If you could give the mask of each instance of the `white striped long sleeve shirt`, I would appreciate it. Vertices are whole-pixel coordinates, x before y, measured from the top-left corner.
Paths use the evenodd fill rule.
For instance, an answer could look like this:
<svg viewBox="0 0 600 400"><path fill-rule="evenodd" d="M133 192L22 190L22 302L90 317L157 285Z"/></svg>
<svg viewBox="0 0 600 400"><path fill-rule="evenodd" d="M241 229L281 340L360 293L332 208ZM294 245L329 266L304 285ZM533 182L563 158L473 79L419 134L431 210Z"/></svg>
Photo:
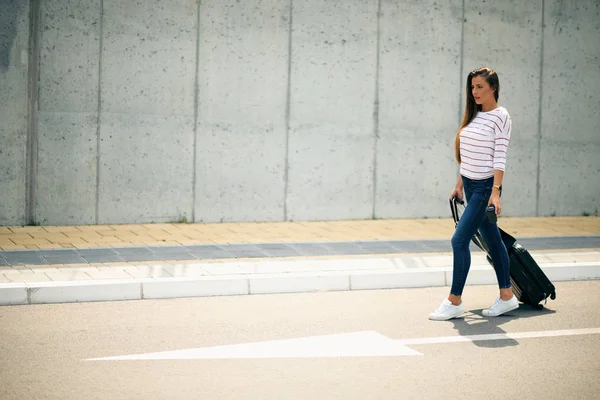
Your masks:
<svg viewBox="0 0 600 400"><path fill-rule="evenodd" d="M460 153L461 159L460 170L460 174L468 178L476 180L483 180L494 176L494 170L505 170L507 152L511 134L511 119L506 109L501 106L488 112L479 111L476 115L472 122L463 128L460 134Z"/></svg>

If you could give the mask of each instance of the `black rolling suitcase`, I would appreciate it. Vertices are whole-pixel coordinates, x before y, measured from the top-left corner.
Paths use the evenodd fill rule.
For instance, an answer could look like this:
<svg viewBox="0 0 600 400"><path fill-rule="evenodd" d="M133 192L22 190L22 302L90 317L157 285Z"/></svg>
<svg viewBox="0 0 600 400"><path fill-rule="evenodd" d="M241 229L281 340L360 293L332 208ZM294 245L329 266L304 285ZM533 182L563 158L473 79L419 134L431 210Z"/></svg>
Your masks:
<svg viewBox="0 0 600 400"><path fill-rule="evenodd" d="M510 261L510 272L511 286L514 293L520 302L542 309L544 307L539 302L546 301L549 296L553 301L556 297L556 293L555 288L528 251L519 244L514 237L499 228L502 239L507 249ZM478 230L472 240L478 247L486 253L488 262L493 265L487 246L481 234ZM453 199L450 202L452 214L456 226L460 218L458 211L458 204L464 204L463 200Z"/></svg>

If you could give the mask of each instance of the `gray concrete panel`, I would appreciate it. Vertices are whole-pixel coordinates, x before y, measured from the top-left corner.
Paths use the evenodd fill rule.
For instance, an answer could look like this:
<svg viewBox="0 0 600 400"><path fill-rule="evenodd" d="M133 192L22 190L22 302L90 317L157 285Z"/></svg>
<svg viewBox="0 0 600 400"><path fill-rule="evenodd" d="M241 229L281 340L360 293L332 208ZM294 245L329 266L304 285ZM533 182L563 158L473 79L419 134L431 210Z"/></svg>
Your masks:
<svg viewBox="0 0 600 400"><path fill-rule="evenodd" d="M544 54L542 113L542 139L564 140L567 136L569 141L575 140L580 143L600 143L600 135L598 129L600 125L600 77L600 1L585 0L576 2L554 1L547 1L545 7Z"/></svg>
<svg viewBox="0 0 600 400"><path fill-rule="evenodd" d="M538 176L538 142L537 138L523 138L518 124L520 120L515 121L513 117L513 131L508 151L507 163L503 181L502 204L502 216L535 216L536 208L536 199ZM511 115L512 118L512 110L508 110Z"/></svg>
<svg viewBox="0 0 600 400"><path fill-rule="evenodd" d="M576 141L560 140L544 140L541 147L540 168L540 199L539 212L540 216L567 215L579 216L584 215L600 215L600 143L585 143Z"/></svg>
<svg viewBox="0 0 600 400"><path fill-rule="evenodd" d="M240 3L234 0L220 1L214 0L201 2L199 51L198 94L197 164L195 219L199 222L238 221L271 221L284 219L284 182L286 147L286 107L288 83L289 35L289 0L247 1Z"/></svg>
<svg viewBox="0 0 600 400"><path fill-rule="evenodd" d="M288 220L327 220L372 218L372 188L373 138L365 135L367 128L359 128L345 127L343 135L339 125L320 125L311 129L305 127L294 136L290 136L290 191L288 195Z"/></svg>
<svg viewBox="0 0 600 400"><path fill-rule="evenodd" d="M68 225L95 224L96 186L97 112L89 113L76 112L70 113L40 112L38 124L38 157L35 217L35 221L41 225Z"/></svg>
<svg viewBox="0 0 600 400"><path fill-rule="evenodd" d="M452 131L440 132L418 140L401 134L407 132L398 127L398 134L391 134L380 139L378 145L378 160L382 160L378 167L378 204L382 204L377 211L376 218L404 218L447 217L451 215L448 200L458 176L458 172L455 161L452 157L452 141L446 138L452 135ZM384 161L386 166L382 168Z"/></svg>
<svg viewBox="0 0 600 400"><path fill-rule="evenodd" d="M26 186L27 160L26 156L27 142L28 79L29 23L29 1L22 0L0 1L0 136L0 225L18 225L26 223Z"/></svg>
<svg viewBox="0 0 600 400"><path fill-rule="evenodd" d="M465 0L464 52L462 84L466 86L466 79L468 72L485 64L497 71L500 81L500 93L499 104L505 107L511 116L513 124L511 142L509 146L504 183L503 202L503 215L510 216L534 215L536 207L537 163L538 156L537 139L539 132L539 107L540 69L542 34L542 0L526 1L514 0L490 3L473 0ZM464 92L462 100L464 108Z"/></svg>
<svg viewBox="0 0 600 400"><path fill-rule="evenodd" d="M373 214L373 167L375 137L373 116L375 95L377 51L377 17L378 1L374 0L356 2L311 0L293 3L293 11L289 148L288 193L287 199L288 219L296 220L313 219L340 219L371 218Z"/></svg>
<svg viewBox="0 0 600 400"><path fill-rule="evenodd" d="M177 221L191 218L193 173L193 132L197 7L196 2L185 0L120 2L112 0L104 0L104 5L101 92L99 223L116 222L154 222Z"/></svg>
<svg viewBox="0 0 600 400"><path fill-rule="evenodd" d="M457 116L461 86L460 79L460 55L462 20L462 1L456 0L450 2L383 0L382 4L380 26L379 119L379 137L377 149L376 205L375 216L379 218L447 216L449 212L446 200L456 181L458 168L453 158L452 144L458 125Z"/></svg>
<svg viewBox="0 0 600 400"><path fill-rule="evenodd" d="M600 1L565 2L561 1L545 1L544 60L542 102L542 131L540 167L540 190L539 215L578 215L600 211L600 136L598 129L600 125L600 78L600 39Z"/></svg>
<svg viewBox="0 0 600 400"><path fill-rule="evenodd" d="M82 224L95 224L96 198L96 162L97 154L99 69L100 49L100 0L74 1L51 0L40 3L40 43L38 141L35 220L41 225Z"/></svg>
<svg viewBox="0 0 600 400"><path fill-rule="evenodd" d="M99 47L100 33L101 0L47 0L40 3L40 59L39 72L39 110L49 112L96 112L98 108L98 74L100 51Z"/></svg>
<svg viewBox="0 0 600 400"><path fill-rule="evenodd" d="M158 222L180 221L184 217L190 221L192 202L193 117L180 116L168 117L146 115L102 113L101 120L99 208L99 223Z"/></svg>
<svg viewBox="0 0 600 400"><path fill-rule="evenodd" d="M283 175L285 167L285 128L279 124L277 129L273 126L264 125L216 123L212 125L200 124L198 128L195 218L196 222L259 221L278 221L284 218L283 207L284 185Z"/></svg>
<svg viewBox="0 0 600 400"><path fill-rule="evenodd" d="M147 114L168 116L175 115L194 115L194 74L195 68L197 7L195 1L185 0L158 0L130 1L104 0L104 5L101 96L103 111Z"/></svg>

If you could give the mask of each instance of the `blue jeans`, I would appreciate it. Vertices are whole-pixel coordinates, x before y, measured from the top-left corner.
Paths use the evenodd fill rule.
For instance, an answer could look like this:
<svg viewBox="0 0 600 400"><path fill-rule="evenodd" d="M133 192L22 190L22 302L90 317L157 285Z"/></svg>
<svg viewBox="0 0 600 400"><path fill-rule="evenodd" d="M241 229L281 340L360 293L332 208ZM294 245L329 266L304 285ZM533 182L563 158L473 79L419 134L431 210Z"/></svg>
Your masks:
<svg viewBox="0 0 600 400"><path fill-rule="evenodd" d="M461 296L464 288L471 263L470 242L477 230L479 230L489 249L490 256L492 260L500 289L511 288L510 281L509 258L506 248L502 240L497 224L489 222L486 215L486 209L493 187L493 178L482 180L473 180L462 176L467 206L459 222L451 241L453 250L453 280L450 293L457 296Z"/></svg>

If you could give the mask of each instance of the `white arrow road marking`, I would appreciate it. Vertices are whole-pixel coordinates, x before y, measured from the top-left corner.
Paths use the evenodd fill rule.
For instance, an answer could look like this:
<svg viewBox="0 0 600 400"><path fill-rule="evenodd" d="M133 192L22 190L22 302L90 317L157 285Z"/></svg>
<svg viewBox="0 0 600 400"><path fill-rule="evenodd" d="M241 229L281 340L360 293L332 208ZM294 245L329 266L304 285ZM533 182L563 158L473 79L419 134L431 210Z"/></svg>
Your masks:
<svg viewBox="0 0 600 400"><path fill-rule="evenodd" d="M581 329L474 335L466 336L455 336L403 339L394 340L373 331L369 331L269 341L241 344L188 349L141 354L88 359L88 361L117 360L154 360L199 359L299 358L328 357L358 357L424 355L406 346L412 345L501 340L548 337L600 334L600 328L586 328Z"/></svg>
<svg viewBox="0 0 600 400"><path fill-rule="evenodd" d="M92 360L156 360L179 359L232 359L255 358L298 358L321 357L349 357L374 356L422 355L422 354L377 332L371 331L359 332L269 341L241 344L160 352L143 354L91 359Z"/></svg>

